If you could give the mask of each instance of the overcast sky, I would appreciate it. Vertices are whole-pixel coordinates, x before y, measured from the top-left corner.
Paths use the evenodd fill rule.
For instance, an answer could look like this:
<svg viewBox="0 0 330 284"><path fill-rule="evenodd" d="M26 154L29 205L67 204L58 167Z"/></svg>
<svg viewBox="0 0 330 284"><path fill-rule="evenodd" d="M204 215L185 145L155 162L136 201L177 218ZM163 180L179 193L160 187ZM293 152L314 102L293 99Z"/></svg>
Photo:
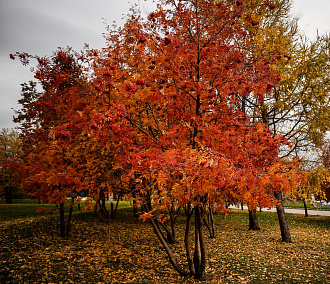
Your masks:
<svg viewBox="0 0 330 284"><path fill-rule="evenodd" d="M0 129L15 127L12 118L15 112L10 108L19 109L17 102L20 97L21 88L20 84L33 79L33 74L29 71L29 67L22 66L18 60L13 61L9 58L9 54L18 51L40 56L51 55L56 48L70 46L79 52L87 42L93 48L104 48L104 40L102 34L105 30L105 20L109 25L115 20L119 25L123 24L122 18L128 11L132 3L140 3L142 11L152 11L151 0L133 0L129 2L125 0L52 0L0 0L0 118ZM317 29L321 35L330 30L330 18L328 14L330 10L330 0L293 0L293 15L300 16L300 28L311 38L315 37Z"/></svg>

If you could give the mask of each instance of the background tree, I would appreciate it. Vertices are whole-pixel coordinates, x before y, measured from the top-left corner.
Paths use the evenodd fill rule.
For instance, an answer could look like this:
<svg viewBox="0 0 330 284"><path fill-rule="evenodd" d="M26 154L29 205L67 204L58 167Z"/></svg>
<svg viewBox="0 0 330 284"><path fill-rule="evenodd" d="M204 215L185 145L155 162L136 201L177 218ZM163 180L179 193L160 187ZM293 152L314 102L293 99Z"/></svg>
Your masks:
<svg viewBox="0 0 330 284"><path fill-rule="evenodd" d="M254 47L253 51L255 57L262 56L268 57L271 62L271 68L280 74L280 82L272 90L271 94L262 101L247 97L244 101L244 107L253 119L258 119L267 124L274 138L279 132L292 143L293 147L281 149L280 157L303 156L306 151L322 146L325 134L329 127L328 106L329 99L328 92L329 79L327 75L329 66L329 39L328 35L318 37L313 41L307 39L298 29L297 20L290 17L290 9L293 1L287 0L274 1L274 9L265 11L265 13L253 15L259 28L254 30Z"/></svg>
<svg viewBox="0 0 330 284"><path fill-rule="evenodd" d="M327 171L327 174L323 175L323 178L321 182L321 190L323 194L318 194L316 194L321 196L323 195L323 198L328 202L330 202L330 179L329 175L330 165L330 144L328 140L327 143L324 145L322 154L321 159L322 157L322 162Z"/></svg>
<svg viewBox="0 0 330 284"><path fill-rule="evenodd" d="M272 90L271 94L262 101L256 100L253 96L242 99L242 107L249 113L252 120L259 120L268 125L273 137L280 134L290 141L291 147L281 147L280 158L303 157L306 163L314 158L310 153L317 150L323 143L324 136L329 127L328 109L329 105L328 87L328 63L329 59L328 36L318 37L313 41L309 41L298 31L297 20L290 17L291 0L282 0L274 2L273 9L262 14L256 13L252 15L258 29L253 30L254 56L263 56L269 58L272 70L276 71L280 74L281 80ZM279 219L283 220L286 228L288 228L282 208L278 206ZM282 230L283 232L287 231L287 236L282 236L284 240L291 241L288 230ZM282 197L280 193L275 193L280 203Z"/></svg>
<svg viewBox="0 0 330 284"><path fill-rule="evenodd" d="M100 94L99 80L93 78L93 69L83 54L74 53L71 49L59 49L49 58L40 58L36 57L39 63L35 72L35 78L38 79L43 91L37 92L36 83L24 84L22 92L23 98L19 101L22 105L22 109L17 112L16 122L20 122L23 134L24 160L28 176L23 181L24 185L28 187L32 195L38 200L54 203L59 207L61 224L61 235L64 236L69 234L73 205L76 199L79 205L81 193L83 193L96 201L96 213L100 212L107 217L115 215L115 208L111 207L111 214L105 209L105 196L117 189L114 174L118 179L118 172L113 172L113 165L114 145L110 146L104 142L111 140L111 134L100 131L96 131L105 118L99 113L106 110L104 98ZM71 196L69 216L66 230L64 219L64 202ZM25 64L28 59L35 57L24 54L16 54Z"/></svg>
<svg viewBox="0 0 330 284"><path fill-rule="evenodd" d="M7 129L3 128L0 133L0 175L1 183L0 190L5 192L6 203L11 204L13 199L14 189L18 190L19 178L18 172L17 170L19 166L19 157L21 153L21 141L19 133L13 129Z"/></svg>
<svg viewBox="0 0 330 284"><path fill-rule="evenodd" d="M32 195L38 200L57 204L60 215L60 232L63 237L69 234L73 205L73 197L71 200L68 221L66 226L64 216L64 206L69 196L76 197L82 190L83 177L79 168L79 164L70 142L75 140L75 136L81 133L81 118L79 121L79 112L83 111L88 105L88 96L83 96L85 88L89 85L84 84L83 70L75 54L68 50L58 49L51 58L36 58L39 63L35 72L35 77L39 82L42 88L41 92L36 91L36 83L31 82L22 86L22 98L20 102L23 108L18 111L15 120L21 124L23 147L23 158L27 176L22 182ZM32 57L25 54L17 54L25 64Z"/></svg>

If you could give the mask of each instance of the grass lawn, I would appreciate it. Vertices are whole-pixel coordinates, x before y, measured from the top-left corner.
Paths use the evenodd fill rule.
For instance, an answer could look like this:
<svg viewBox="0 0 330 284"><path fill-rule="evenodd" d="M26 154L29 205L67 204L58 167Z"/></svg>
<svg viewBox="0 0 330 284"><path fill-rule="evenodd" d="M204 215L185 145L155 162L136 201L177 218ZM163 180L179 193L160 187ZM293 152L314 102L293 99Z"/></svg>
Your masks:
<svg viewBox="0 0 330 284"><path fill-rule="evenodd" d="M285 204L284 203L284 207L291 208L304 208L304 205L301 201L301 203ZM307 208L310 209L315 209L315 208L312 203L308 202L307 203Z"/></svg>
<svg viewBox="0 0 330 284"><path fill-rule="evenodd" d="M293 204L285 204L283 205L286 209L287 208L304 209L304 204L302 203L297 203ZM320 207L315 207L312 203L308 202L307 203L307 207L308 209L321 210L330 210L330 208L328 207L318 208Z"/></svg>
<svg viewBox="0 0 330 284"><path fill-rule="evenodd" d="M258 218L262 231L248 231L248 213L240 210L232 210L225 218L220 214L216 215L216 239L210 239L206 236L208 262L205 281L196 281L190 278L182 278L172 269L160 244L156 238L150 225L132 217L133 211L127 202L122 202L116 219L99 222L92 211L80 212L76 211L73 217L72 236L68 239L60 239L58 229L58 218L56 214L35 215L30 207L36 208L34 203L23 203L19 205L10 205L0 204L1 221L0 226L0 282L9 283L151 283L330 283L330 217L314 216L306 217L291 214L287 215L293 240L292 244L281 243L276 213L258 212ZM183 259L184 249L181 242L175 245L176 257ZM178 240L182 241L182 218L177 225ZM25 212L25 217L18 212Z"/></svg>
<svg viewBox="0 0 330 284"><path fill-rule="evenodd" d="M44 203L38 204L34 200L30 199L17 199L13 200L13 204L6 204L4 199L0 199L0 222L7 221L18 221L22 220L23 221L27 218L31 218L56 214L57 210L56 206L52 204L42 204ZM78 206L79 205L75 204L73 212L78 212ZM82 207L84 206L84 202L82 202Z"/></svg>

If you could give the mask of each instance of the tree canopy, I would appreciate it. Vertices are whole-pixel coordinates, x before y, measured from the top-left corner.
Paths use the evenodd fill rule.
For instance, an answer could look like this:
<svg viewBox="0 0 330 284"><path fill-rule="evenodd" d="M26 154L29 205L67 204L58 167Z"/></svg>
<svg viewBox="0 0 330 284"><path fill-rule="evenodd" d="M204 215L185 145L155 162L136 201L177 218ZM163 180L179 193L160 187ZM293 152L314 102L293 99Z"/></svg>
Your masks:
<svg viewBox="0 0 330 284"><path fill-rule="evenodd" d="M34 57L39 61L34 75L42 87L42 92L37 92L34 83L23 85L22 109L17 112L16 121L22 124L24 157L27 175L24 181L36 198L62 205L69 195L75 196L85 189L97 202L107 191L124 193L132 197L143 209L142 219L150 221L163 245L174 268L181 274L202 278L205 270L206 256L202 226L206 212L214 209L225 212L226 201L233 200L248 203L251 210L261 201L264 207L279 204L273 193L287 192L300 184L299 163L295 160L285 161L279 157L282 147L291 148L288 139L280 133L274 133L265 119L257 119L263 116L264 107L272 100L281 81L281 69L273 67L290 56L280 50L261 51L269 49L269 41L261 41L259 31L265 35L270 27L267 23L262 30L260 20L277 7L269 1L245 1L165 0L159 2L158 8L145 18L133 7L123 28L109 28L106 34L106 47L101 50L87 49L77 54L69 49L59 49L50 57L40 58L21 53L16 54L24 64ZM173 208L185 208L186 224L184 240L189 271L181 269L159 227L173 217ZM195 221L194 246L190 242L193 216ZM256 108L247 108L252 101Z"/></svg>

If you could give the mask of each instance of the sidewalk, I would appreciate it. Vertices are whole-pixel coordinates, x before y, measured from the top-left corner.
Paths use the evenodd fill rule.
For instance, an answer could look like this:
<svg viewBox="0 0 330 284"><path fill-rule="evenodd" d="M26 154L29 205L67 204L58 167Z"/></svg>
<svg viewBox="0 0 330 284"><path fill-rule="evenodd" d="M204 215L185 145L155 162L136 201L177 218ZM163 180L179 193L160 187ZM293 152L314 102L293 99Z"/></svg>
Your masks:
<svg viewBox="0 0 330 284"><path fill-rule="evenodd" d="M320 210L308 209L308 215L313 215L326 216L330 216L330 210ZM303 208L301 209L288 208L284 208L285 213L294 214L305 214L305 212ZM270 208L272 209L264 208L261 210L264 212L276 212L276 208ZM232 205L228 207L232 209L241 209L241 206L236 206ZM244 204L243 209L246 210L248 209L246 205L245 206ZM260 208L256 209L259 210L259 209Z"/></svg>

